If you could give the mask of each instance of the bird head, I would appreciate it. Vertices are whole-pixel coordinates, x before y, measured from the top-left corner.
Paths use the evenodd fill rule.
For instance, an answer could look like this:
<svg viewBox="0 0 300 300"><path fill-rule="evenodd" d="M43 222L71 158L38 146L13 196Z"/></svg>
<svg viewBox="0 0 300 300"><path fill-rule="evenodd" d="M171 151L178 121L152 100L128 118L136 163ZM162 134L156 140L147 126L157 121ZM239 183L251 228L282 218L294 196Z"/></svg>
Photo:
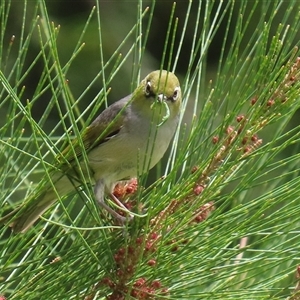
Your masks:
<svg viewBox="0 0 300 300"><path fill-rule="evenodd" d="M140 84L133 94L132 105L136 107L138 111L142 114L151 115L157 116L158 121L158 118L165 119L177 117L179 114L182 98L182 96L179 81L175 74L172 73L165 70L158 70L150 73L142 80Z"/></svg>

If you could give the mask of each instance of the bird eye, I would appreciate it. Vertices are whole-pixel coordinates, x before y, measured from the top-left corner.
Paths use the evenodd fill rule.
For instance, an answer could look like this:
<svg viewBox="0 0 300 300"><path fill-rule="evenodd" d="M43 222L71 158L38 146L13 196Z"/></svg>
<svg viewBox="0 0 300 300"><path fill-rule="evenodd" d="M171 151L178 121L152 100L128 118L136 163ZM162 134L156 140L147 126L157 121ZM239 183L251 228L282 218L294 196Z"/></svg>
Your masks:
<svg viewBox="0 0 300 300"><path fill-rule="evenodd" d="M174 91L173 95L172 99L173 97L173 101L176 101L178 99L180 88L178 87L176 87Z"/></svg>
<svg viewBox="0 0 300 300"><path fill-rule="evenodd" d="M151 93L151 82L148 80L146 84L145 91L146 96L149 96Z"/></svg>

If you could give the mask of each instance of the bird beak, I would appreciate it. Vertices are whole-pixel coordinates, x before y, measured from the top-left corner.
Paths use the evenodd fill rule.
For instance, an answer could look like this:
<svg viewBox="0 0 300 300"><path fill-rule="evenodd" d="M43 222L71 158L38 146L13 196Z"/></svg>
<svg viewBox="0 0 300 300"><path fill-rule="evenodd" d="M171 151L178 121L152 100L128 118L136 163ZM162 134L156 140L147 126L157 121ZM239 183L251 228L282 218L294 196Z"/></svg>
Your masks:
<svg viewBox="0 0 300 300"><path fill-rule="evenodd" d="M163 93L162 95L162 93L158 95L157 98L158 101L161 102L168 99L167 98Z"/></svg>

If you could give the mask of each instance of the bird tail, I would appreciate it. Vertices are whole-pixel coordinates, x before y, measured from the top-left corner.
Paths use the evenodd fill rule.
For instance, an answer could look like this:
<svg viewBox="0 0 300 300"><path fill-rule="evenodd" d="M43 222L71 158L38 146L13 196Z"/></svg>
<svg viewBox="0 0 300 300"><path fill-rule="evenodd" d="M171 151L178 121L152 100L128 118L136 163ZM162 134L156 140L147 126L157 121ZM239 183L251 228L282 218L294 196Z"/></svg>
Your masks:
<svg viewBox="0 0 300 300"><path fill-rule="evenodd" d="M22 204L10 213L0 219L0 224L8 224L12 229L16 233L23 233L29 229L39 217L41 215L55 202L57 201L58 196L61 197L68 194L78 186L80 181L76 181L76 176L70 180L69 176L66 176L58 171L57 173L52 174L51 179L55 187L55 190L52 185L50 186L46 178L43 180L41 186L44 186L35 193L29 196L29 198Z"/></svg>
<svg viewBox="0 0 300 300"><path fill-rule="evenodd" d="M45 211L56 201L57 197L54 192L49 189L36 197L31 199L18 207L14 210L0 219L0 224L8 224L12 229L14 233L22 233L26 232Z"/></svg>

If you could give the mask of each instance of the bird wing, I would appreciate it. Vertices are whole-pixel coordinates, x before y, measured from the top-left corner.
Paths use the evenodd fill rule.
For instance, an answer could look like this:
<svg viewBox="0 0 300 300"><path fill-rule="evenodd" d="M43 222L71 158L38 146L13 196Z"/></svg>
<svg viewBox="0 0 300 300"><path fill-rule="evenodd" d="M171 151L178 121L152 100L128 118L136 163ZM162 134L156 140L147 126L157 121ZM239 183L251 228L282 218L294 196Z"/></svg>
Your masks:
<svg viewBox="0 0 300 300"><path fill-rule="evenodd" d="M83 132L79 138L75 138L70 145L69 145L61 152L57 158L60 166L70 163L76 158L82 156L83 151L90 151L97 146L106 142L120 131L124 123L124 118L126 118L125 109L124 109L126 105L131 98L131 95L126 97L113 104L108 108L103 111Z"/></svg>

